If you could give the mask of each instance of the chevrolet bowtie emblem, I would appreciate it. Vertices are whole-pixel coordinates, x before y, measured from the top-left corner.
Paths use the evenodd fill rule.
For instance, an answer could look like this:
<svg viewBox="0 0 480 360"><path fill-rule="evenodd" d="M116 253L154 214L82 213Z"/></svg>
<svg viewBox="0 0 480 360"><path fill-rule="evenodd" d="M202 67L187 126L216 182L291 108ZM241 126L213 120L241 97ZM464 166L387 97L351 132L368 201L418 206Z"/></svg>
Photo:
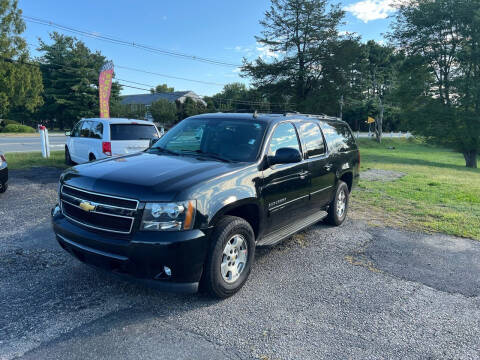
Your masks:
<svg viewBox="0 0 480 360"><path fill-rule="evenodd" d="M84 201L80 203L79 206L81 209L87 212L90 212L95 210L96 206L91 203L87 201Z"/></svg>

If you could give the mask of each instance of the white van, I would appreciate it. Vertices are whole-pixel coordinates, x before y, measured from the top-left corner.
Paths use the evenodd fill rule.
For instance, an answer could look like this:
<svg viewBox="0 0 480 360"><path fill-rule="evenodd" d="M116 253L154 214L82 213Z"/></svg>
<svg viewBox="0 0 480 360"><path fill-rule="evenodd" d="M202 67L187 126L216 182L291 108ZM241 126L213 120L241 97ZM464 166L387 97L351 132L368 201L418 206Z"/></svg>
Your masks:
<svg viewBox="0 0 480 360"><path fill-rule="evenodd" d="M152 122L141 120L114 118L92 118L88 119L83 119L76 123L72 130L66 132L67 138L65 149L65 160L68 165L83 163L99 159L142 151L149 147L152 140L160 138L160 134L157 128Z"/></svg>

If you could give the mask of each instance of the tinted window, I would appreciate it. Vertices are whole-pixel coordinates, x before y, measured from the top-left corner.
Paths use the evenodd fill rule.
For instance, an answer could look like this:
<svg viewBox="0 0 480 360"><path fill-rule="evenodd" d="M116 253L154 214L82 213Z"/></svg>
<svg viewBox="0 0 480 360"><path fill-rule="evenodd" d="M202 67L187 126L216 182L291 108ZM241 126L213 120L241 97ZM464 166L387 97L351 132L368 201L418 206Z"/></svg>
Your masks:
<svg viewBox="0 0 480 360"><path fill-rule="evenodd" d="M331 151L340 152L345 152L356 148L356 143L354 139L348 126L342 123L322 123L321 127L329 148Z"/></svg>
<svg viewBox="0 0 480 360"><path fill-rule="evenodd" d="M323 138L319 128L317 124L310 122L306 123L301 123L299 127L300 131L300 135L305 143L308 156L309 157L322 154L325 152L325 147Z"/></svg>
<svg viewBox="0 0 480 360"><path fill-rule="evenodd" d="M155 125L126 124L110 124L111 138L112 141L117 140L148 140L158 138L158 134Z"/></svg>
<svg viewBox="0 0 480 360"><path fill-rule="evenodd" d="M260 145L262 143L266 127L264 122L250 120L246 121L226 118L216 119L200 118L202 119L188 119L184 120L164 135L155 145L152 150L154 152L156 148L166 149L178 153L194 156L219 156L227 160L235 161L248 162L254 161L257 157Z"/></svg>
<svg viewBox="0 0 480 360"><path fill-rule="evenodd" d="M90 133L91 123L90 121L83 121L83 122L80 129L80 137L90 137Z"/></svg>
<svg viewBox="0 0 480 360"><path fill-rule="evenodd" d="M92 138L101 139L103 138L103 124L100 122L95 121L91 123L91 132L90 134Z"/></svg>
<svg viewBox="0 0 480 360"><path fill-rule="evenodd" d="M282 123L277 126L271 139L270 145L268 153L269 156L274 156L276 152L279 148L292 148L296 149L300 151L298 140L294 126L290 123Z"/></svg>

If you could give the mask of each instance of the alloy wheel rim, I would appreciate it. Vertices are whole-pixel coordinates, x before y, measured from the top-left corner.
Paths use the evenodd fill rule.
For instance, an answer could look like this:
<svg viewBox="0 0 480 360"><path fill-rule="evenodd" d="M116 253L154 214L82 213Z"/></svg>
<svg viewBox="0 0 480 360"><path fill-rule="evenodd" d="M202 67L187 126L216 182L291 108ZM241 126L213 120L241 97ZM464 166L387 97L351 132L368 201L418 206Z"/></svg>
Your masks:
<svg viewBox="0 0 480 360"><path fill-rule="evenodd" d="M224 248L222 255L222 261L220 267L223 280L228 283L234 283L240 276L243 272L246 266L248 259L248 251L247 244L246 240L244 236L239 234L235 234L228 240Z"/></svg>
<svg viewBox="0 0 480 360"><path fill-rule="evenodd" d="M343 190L339 193L338 197L337 202L336 212L337 210L337 215L340 219L344 215L346 207L346 197L345 190Z"/></svg>

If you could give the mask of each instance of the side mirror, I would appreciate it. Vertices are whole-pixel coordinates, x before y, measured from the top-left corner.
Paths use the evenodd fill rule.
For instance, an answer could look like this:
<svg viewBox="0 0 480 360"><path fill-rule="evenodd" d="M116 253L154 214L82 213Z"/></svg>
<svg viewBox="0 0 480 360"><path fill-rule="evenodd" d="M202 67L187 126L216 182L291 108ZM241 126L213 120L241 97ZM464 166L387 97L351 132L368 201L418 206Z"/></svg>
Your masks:
<svg viewBox="0 0 480 360"><path fill-rule="evenodd" d="M69 130L65 131L65 136L71 136L71 132L72 131Z"/></svg>
<svg viewBox="0 0 480 360"><path fill-rule="evenodd" d="M150 142L149 147L151 147L161 138L154 138L150 139Z"/></svg>
<svg viewBox="0 0 480 360"><path fill-rule="evenodd" d="M297 149L289 148L281 148L277 150L276 151L275 155L268 158L269 165L280 164L296 163L301 162L302 158L301 154Z"/></svg>

